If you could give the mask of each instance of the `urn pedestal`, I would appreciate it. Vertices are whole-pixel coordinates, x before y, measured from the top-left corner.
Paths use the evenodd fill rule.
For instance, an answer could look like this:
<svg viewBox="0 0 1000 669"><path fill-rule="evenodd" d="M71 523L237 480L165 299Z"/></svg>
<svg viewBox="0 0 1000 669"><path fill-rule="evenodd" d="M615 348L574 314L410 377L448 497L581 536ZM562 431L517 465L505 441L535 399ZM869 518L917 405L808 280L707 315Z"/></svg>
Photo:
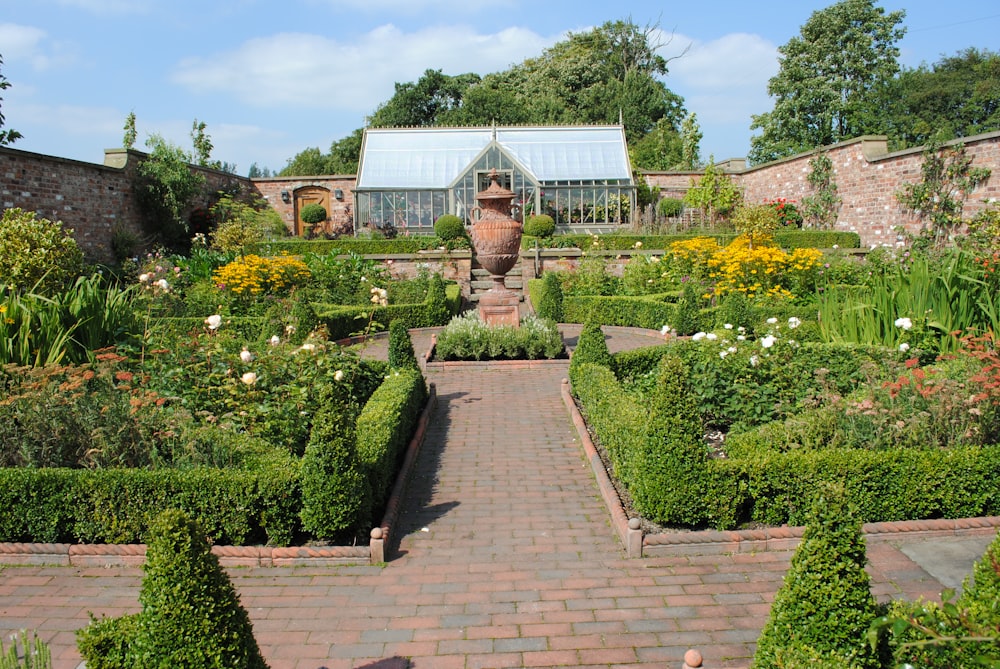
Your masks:
<svg viewBox="0 0 1000 669"><path fill-rule="evenodd" d="M505 286L505 274L515 266L520 256L520 243L522 235L522 224L511 217L511 203L515 194L499 185L499 177L495 169L490 172L491 184L487 189L478 193L475 198L480 205L471 211L473 223L471 237L477 260L489 272L494 285L479 298L480 318L489 325L511 325L517 328L520 320L519 307L520 297Z"/></svg>

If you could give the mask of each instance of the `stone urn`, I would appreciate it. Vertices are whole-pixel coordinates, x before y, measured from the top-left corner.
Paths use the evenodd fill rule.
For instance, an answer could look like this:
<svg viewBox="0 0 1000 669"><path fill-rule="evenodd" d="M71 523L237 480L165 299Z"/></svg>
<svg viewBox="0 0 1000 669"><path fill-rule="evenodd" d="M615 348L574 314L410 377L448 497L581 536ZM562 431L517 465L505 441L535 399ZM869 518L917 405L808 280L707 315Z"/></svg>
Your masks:
<svg viewBox="0 0 1000 669"><path fill-rule="evenodd" d="M499 176L494 168L490 174L491 186L475 195L479 206L470 211L473 222L471 236L478 263L490 273L494 285L480 297L480 315L488 324L508 324L516 327L519 323L519 296L506 288L504 276L519 262L523 225L511 216L512 201L516 194L499 186Z"/></svg>

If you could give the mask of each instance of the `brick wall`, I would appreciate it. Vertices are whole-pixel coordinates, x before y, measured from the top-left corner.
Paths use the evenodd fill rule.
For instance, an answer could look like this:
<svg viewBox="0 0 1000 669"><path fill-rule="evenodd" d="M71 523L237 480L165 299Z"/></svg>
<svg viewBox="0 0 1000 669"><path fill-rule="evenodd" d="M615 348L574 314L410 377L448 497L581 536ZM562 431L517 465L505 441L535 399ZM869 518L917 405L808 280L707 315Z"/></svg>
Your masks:
<svg viewBox="0 0 1000 669"><path fill-rule="evenodd" d="M922 222L902 209L894 195L906 183L921 182L922 147L888 154L886 139L881 137L862 137L825 148L833 166L835 183L842 201L836 229L857 232L866 246L896 243L897 225L912 235L920 232ZM817 152L810 152L748 169L731 171L732 178L743 190L747 202L759 202L782 197L799 202L812 192L806 179L810 171L809 163ZM974 167L986 167L992 171L989 181L975 191L966 204L965 217L970 218L985 207L983 200L990 198L1000 199L1000 131L964 139L966 151ZM682 173L650 173L645 176L651 186L660 185L662 194L681 198L692 180L697 180L698 174Z"/></svg>
<svg viewBox="0 0 1000 669"><path fill-rule="evenodd" d="M106 150L103 165L38 154L0 146L0 202L5 209L14 207L36 212L42 217L63 222L64 226L74 231L74 237L90 262L112 262L111 239L117 227L141 235L141 217L132 188L132 176L139 163L148 156L144 152L121 149ZM237 188L252 189L251 180L223 172L191 166L206 178L205 197L194 203L192 207L205 206L215 192Z"/></svg>
<svg viewBox="0 0 1000 669"><path fill-rule="evenodd" d="M330 232L337 234L354 235L353 204L353 190L356 180L355 175L334 175L332 176L302 177L291 178L285 177L254 179L253 186L260 195L268 200L270 204L281 216L288 230L293 233L295 229L295 191L304 187L315 186L327 189L330 193L330 210L328 214L330 221ZM333 196L337 190L342 191L343 197L338 200ZM282 200L282 190L288 193L288 203Z"/></svg>

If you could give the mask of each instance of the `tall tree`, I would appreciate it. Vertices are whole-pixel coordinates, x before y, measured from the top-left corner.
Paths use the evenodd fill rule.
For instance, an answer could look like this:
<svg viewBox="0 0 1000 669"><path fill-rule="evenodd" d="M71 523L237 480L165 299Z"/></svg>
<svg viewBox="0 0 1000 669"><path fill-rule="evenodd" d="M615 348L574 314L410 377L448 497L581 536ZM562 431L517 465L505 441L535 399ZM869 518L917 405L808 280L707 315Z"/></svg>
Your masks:
<svg viewBox="0 0 1000 669"><path fill-rule="evenodd" d="M12 144L17 140L23 137L21 133L12 129L0 130L0 146ZM11 85L6 78L0 73L0 90L6 90ZM4 127L4 116L0 111L0 129ZM0 66L3 63L2 56L0 56Z"/></svg>
<svg viewBox="0 0 1000 669"><path fill-rule="evenodd" d="M992 131L1000 130L1000 53L970 48L945 58L930 66L923 64L913 69L904 69L890 84L886 95L888 127L886 131L893 143L893 148L904 148L955 139Z"/></svg>
<svg viewBox="0 0 1000 669"><path fill-rule="evenodd" d="M439 125L447 114L461 106L464 93L469 86L480 81L480 76L471 73L454 76L444 75L441 70L427 69L417 82L396 83L394 96L379 107L369 120L371 125L377 127L403 127Z"/></svg>
<svg viewBox="0 0 1000 669"><path fill-rule="evenodd" d="M830 7L814 12L795 38L779 48L780 70L768 83L768 94L776 100L772 111L752 117L751 129L762 133L751 138L750 160L755 163L765 162L865 134L881 132L884 126L882 103L879 94L899 71L897 43L906 32L900 25L906 13L902 10L888 13L870 0L842 0Z"/></svg>

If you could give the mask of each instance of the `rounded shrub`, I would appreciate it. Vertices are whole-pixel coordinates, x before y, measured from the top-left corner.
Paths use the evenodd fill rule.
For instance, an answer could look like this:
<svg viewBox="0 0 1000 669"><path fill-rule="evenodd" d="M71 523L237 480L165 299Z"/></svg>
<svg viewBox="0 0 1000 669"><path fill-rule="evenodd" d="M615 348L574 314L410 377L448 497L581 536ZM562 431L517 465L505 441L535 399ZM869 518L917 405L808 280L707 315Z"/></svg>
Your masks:
<svg viewBox="0 0 1000 669"><path fill-rule="evenodd" d="M552 217L546 214L532 215L524 222L523 231L525 235L544 238L551 237L555 231L555 223Z"/></svg>
<svg viewBox="0 0 1000 669"><path fill-rule="evenodd" d="M83 254L72 235L74 231L63 228L62 223L38 217L36 213L11 208L5 210L0 218L0 276L6 284L13 285L18 292L34 292L47 295L59 292L70 285L82 273L84 265Z"/></svg>
<svg viewBox="0 0 1000 669"><path fill-rule="evenodd" d="M251 623L230 580L221 567L198 523L180 510L168 509L155 519L148 533L145 572L139 598L142 609L136 621L137 627L131 652L132 667L174 667L244 669L266 669L267 665L254 638Z"/></svg>
<svg viewBox="0 0 1000 669"><path fill-rule="evenodd" d="M439 217L434 223L434 232L437 237L446 242L461 238L465 236L465 226L463 220L456 215L446 214Z"/></svg>
<svg viewBox="0 0 1000 669"><path fill-rule="evenodd" d="M323 206L317 203L311 203L302 208L300 212L300 217L303 222L310 225L313 225L324 222L327 218L327 211Z"/></svg>
<svg viewBox="0 0 1000 669"><path fill-rule="evenodd" d="M667 218L674 218L679 216L683 213L684 205L683 200L675 198L661 198L657 204L657 212L659 216Z"/></svg>

